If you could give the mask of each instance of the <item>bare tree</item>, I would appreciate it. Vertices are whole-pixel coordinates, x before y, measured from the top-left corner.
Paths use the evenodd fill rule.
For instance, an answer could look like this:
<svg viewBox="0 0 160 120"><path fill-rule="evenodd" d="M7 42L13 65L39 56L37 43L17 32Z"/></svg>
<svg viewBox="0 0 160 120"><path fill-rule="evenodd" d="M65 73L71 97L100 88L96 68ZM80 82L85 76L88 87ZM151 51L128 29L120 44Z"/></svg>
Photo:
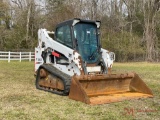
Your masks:
<svg viewBox="0 0 160 120"><path fill-rule="evenodd" d="M143 0L143 5L144 21L144 39L146 40L147 52L147 61L155 61L156 57L158 57L156 53L156 45L155 43L157 39L156 31L156 27L157 23L156 17L160 7L160 0Z"/></svg>
<svg viewBox="0 0 160 120"><path fill-rule="evenodd" d="M29 27L30 19L31 11L31 7L33 3L31 0L29 0L28 7L27 17L26 30L26 42L27 44L29 33Z"/></svg>

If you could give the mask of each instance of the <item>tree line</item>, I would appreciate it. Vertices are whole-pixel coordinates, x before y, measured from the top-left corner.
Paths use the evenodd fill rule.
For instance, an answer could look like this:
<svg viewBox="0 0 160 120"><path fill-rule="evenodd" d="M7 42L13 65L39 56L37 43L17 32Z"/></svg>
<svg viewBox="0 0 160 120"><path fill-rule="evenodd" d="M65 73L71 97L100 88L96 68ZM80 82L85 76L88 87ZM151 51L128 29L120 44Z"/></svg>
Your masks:
<svg viewBox="0 0 160 120"><path fill-rule="evenodd" d="M115 52L116 56L116 61L139 61L160 62L160 8L160 0L87 0L24 0L0 0L0 50L15 50L26 49L33 50L37 45L37 32L39 28L45 28L51 31L53 31L56 25L57 24L63 21L74 18L79 18L93 20L100 20L102 24L101 27L101 39L102 47L111 51Z"/></svg>

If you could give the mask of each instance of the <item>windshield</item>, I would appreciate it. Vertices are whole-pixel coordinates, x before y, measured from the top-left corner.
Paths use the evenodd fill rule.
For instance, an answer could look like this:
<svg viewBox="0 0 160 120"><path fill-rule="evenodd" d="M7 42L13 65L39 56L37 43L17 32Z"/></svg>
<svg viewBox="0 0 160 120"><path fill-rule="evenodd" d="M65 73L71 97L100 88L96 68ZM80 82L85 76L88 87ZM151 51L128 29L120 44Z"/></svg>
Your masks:
<svg viewBox="0 0 160 120"><path fill-rule="evenodd" d="M76 38L78 45L78 50L83 60L87 62L88 63L95 63L98 59L98 39L97 28L96 24L79 23L78 23L74 26L74 37Z"/></svg>

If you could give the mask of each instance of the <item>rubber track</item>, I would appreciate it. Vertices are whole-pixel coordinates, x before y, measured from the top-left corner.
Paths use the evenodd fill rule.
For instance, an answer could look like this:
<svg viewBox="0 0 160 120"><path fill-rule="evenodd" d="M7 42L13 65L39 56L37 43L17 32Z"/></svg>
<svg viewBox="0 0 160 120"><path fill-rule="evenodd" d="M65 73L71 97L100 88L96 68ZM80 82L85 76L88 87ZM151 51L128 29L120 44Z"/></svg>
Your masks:
<svg viewBox="0 0 160 120"><path fill-rule="evenodd" d="M39 67L36 79L36 88L42 90L54 93L54 94L63 95L68 95L69 93L71 81L71 76L68 75L59 70L50 64L44 64ZM57 77L61 79L64 85L64 90L61 91L53 90L48 89L48 90L39 86L39 82L38 84L40 77L40 69L42 69L42 68L49 72L50 74Z"/></svg>

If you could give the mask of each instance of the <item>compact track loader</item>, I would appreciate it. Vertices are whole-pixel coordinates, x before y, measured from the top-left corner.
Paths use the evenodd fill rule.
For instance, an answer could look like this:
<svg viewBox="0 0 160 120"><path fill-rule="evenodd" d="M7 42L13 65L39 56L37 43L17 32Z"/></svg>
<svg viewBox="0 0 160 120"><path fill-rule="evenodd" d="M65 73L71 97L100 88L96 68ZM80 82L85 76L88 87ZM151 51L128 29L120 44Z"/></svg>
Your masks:
<svg viewBox="0 0 160 120"><path fill-rule="evenodd" d="M54 93L60 95L68 95L69 93L69 98L75 100L83 102L89 104L101 104L114 102L131 99L140 98L153 97L152 92L136 73L112 74L111 71L112 66L115 59L115 54L105 49L101 48L100 37L100 21L96 21L84 20L75 18L71 20L65 21L61 23L56 26L55 32L50 32L45 29L39 29L38 34L38 46L35 50L35 60L36 82L36 88L42 90Z"/></svg>

